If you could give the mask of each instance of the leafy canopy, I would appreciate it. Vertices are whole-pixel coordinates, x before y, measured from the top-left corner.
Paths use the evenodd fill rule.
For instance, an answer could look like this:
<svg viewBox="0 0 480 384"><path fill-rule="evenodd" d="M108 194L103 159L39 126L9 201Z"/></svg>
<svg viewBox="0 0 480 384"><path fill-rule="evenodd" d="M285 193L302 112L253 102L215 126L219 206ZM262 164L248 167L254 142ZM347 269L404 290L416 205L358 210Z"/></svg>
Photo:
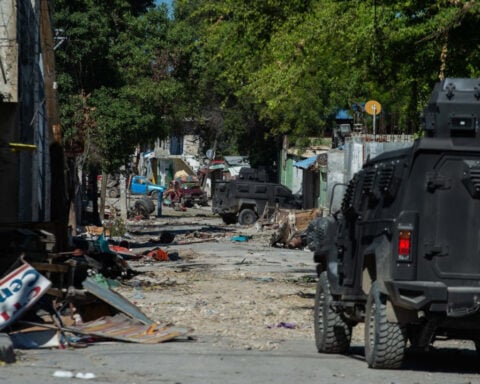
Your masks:
<svg viewBox="0 0 480 384"><path fill-rule="evenodd" d="M419 131L419 117L435 82L442 77L480 77L479 28L480 2L463 0L422 1L300 0L175 0L172 20L165 7L155 7L151 1L115 0L104 1L84 0L72 2L59 0L56 4L56 25L69 39L57 52L64 122L67 137L92 137L97 159L108 168L118 166L135 146L182 131L183 121L193 121L209 147L213 145L223 154L249 154L254 163L272 164L284 134L300 142L310 136L323 136L333 123L332 119L339 108L350 108L352 104L374 99L382 103L381 129L393 133Z"/></svg>

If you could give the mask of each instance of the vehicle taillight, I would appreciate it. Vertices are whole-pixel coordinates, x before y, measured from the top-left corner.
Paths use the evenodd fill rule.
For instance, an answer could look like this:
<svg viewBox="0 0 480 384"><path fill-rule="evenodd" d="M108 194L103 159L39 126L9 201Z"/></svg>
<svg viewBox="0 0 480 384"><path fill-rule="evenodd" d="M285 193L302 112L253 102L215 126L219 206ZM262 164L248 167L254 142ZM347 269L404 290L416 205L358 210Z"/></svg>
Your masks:
<svg viewBox="0 0 480 384"><path fill-rule="evenodd" d="M408 230L400 230L399 232L398 251L398 260L401 261L411 261L411 249L412 231Z"/></svg>

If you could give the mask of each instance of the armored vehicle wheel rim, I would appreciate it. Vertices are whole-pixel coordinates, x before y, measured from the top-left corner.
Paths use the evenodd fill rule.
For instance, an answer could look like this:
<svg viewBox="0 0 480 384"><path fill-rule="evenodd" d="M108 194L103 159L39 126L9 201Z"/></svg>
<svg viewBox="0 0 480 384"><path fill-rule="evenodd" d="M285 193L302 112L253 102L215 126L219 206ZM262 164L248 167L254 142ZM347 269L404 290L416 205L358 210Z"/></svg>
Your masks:
<svg viewBox="0 0 480 384"><path fill-rule="evenodd" d="M238 220L239 224L244 225L253 225L257 220L257 216L253 210L249 209L244 209L240 212Z"/></svg>
<svg viewBox="0 0 480 384"><path fill-rule="evenodd" d="M315 297L314 320L315 339L318 352L327 353L347 353L351 341L352 327L341 313L335 312L331 306L332 299L328 280L326 272L322 272L319 277L317 284L317 288Z"/></svg>
<svg viewBox="0 0 480 384"><path fill-rule="evenodd" d="M391 369L400 368L403 361L406 345L406 336L405 327L400 324L387 321L387 312L386 297L381 293L377 282L374 282L370 290L367 301L365 319L365 358L370 368L385 369Z"/></svg>

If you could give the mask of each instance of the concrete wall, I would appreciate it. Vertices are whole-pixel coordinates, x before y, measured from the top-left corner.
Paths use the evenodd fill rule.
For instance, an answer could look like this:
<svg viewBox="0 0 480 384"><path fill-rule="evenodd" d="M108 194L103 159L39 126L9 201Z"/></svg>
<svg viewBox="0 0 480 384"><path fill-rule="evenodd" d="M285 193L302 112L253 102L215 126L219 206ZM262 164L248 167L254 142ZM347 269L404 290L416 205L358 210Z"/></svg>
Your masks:
<svg viewBox="0 0 480 384"><path fill-rule="evenodd" d="M413 142L412 140L406 141L383 142L367 141L363 141L361 137L355 137L345 143L344 149L345 155L345 182L348 182L354 175L357 172L361 169L363 165L368 159L372 159L384 152L391 151L412 146Z"/></svg>
<svg viewBox="0 0 480 384"><path fill-rule="evenodd" d="M289 186L292 191L293 194L302 194L303 171L304 170L292 166L292 175L291 186Z"/></svg>
<svg viewBox="0 0 480 384"><path fill-rule="evenodd" d="M50 157L49 148L50 140L46 121L44 79L41 45L39 0L6 0L0 2L0 46L1 69L6 69L6 76L0 76L0 94L4 96L0 103L0 176L3 188L0 197L1 214L0 223L33 222L50 221ZM35 145L36 149L32 151L24 150L12 152L9 147L11 143ZM18 84L13 78L13 74L18 71Z"/></svg>
<svg viewBox="0 0 480 384"><path fill-rule="evenodd" d="M324 211L324 215L330 213L330 204L332 204L331 211L334 212L340 209L344 191L346 189L341 185L336 184L343 184L345 179L345 170L344 166L345 162L345 155L344 151L338 150L333 150L328 153L327 178L327 205Z"/></svg>
<svg viewBox="0 0 480 384"><path fill-rule="evenodd" d="M17 14L16 1L8 0L4 0L0 2L0 15L3 15L0 19L0 99L5 102L10 102L14 103L18 102L18 55L17 32L16 24Z"/></svg>
<svg viewBox="0 0 480 384"><path fill-rule="evenodd" d="M155 145L155 155L159 158L163 158L172 155L180 155L198 157L202 158L205 157L205 154L201 154L200 151L201 139L196 135L192 135L189 134L173 138L168 138L164 140L158 140Z"/></svg>
<svg viewBox="0 0 480 384"><path fill-rule="evenodd" d="M291 189L293 194L302 194L303 188L302 184L303 182L303 169L298 168L293 166L293 163L296 161L292 158L287 158L285 161L285 167L279 167L279 182L284 185Z"/></svg>
<svg viewBox="0 0 480 384"><path fill-rule="evenodd" d="M327 209L332 201L332 212L338 211L341 207L345 187L340 185L335 187L336 184L348 184L354 174L360 170L368 159L372 159L384 152L405 148L413 145L413 140L386 142L365 141L360 137L355 137L346 142L343 150L333 150L328 153L327 195Z"/></svg>

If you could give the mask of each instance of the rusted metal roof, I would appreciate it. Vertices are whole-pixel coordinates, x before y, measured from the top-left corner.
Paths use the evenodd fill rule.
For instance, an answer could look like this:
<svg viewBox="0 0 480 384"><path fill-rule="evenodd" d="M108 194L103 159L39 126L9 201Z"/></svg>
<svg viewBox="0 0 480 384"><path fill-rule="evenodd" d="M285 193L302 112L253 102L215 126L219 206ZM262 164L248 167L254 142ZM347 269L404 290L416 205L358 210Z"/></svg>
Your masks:
<svg viewBox="0 0 480 384"><path fill-rule="evenodd" d="M74 333L90 336L94 336L109 339L129 342L150 344L161 343L175 338L180 336L184 336L192 330L186 328L171 326L161 326L155 323L148 325L144 324L138 320L130 318L121 313L114 316L105 316L93 321L85 323L81 325L66 327L64 330Z"/></svg>

